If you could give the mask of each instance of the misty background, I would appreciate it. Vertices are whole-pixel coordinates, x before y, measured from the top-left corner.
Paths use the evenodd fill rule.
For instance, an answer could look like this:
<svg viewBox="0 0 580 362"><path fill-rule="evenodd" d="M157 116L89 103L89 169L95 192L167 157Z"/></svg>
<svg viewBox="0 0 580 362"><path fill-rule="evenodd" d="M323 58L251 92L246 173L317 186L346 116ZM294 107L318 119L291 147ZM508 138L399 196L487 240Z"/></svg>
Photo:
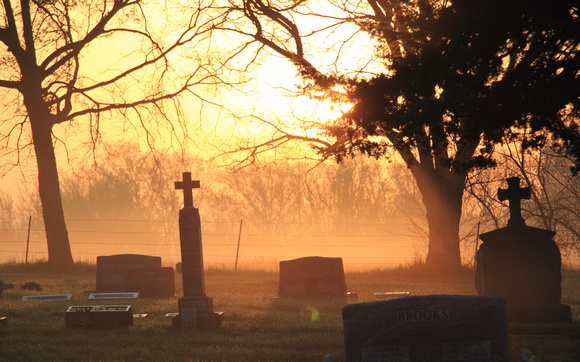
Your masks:
<svg viewBox="0 0 580 362"><path fill-rule="evenodd" d="M201 189L193 189L194 206L200 208L205 267L234 269L239 239L238 269L277 269L279 261L308 256L342 257L346 270L367 270L387 268L423 261L427 252L428 234L421 196L406 166L396 159L378 160L362 157L346 160L341 164L282 158L263 164L239 168L221 159L175 153L156 154L141 152L135 143L117 143L94 165L88 163L71 166L61 176L61 187L72 252L76 262L95 263L97 256L127 253L161 256L165 265L173 266L180 261L178 211L183 206L182 191L174 189L174 182L181 180L182 172L191 171L193 178L201 181ZM580 195L580 182L569 174L570 161L545 151L520 153L515 145L508 145L498 154L499 166L494 169L472 172L464 201L461 232L463 265L472 266L478 234L505 226L509 217L507 204L497 202L497 187L507 187L502 181L508 176L523 175L523 183L532 186L533 200L522 200L522 213L528 225L555 230L565 266L578 266L578 237L580 228L577 224ZM47 260L47 247L36 180L28 177L0 191L0 263Z"/></svg>

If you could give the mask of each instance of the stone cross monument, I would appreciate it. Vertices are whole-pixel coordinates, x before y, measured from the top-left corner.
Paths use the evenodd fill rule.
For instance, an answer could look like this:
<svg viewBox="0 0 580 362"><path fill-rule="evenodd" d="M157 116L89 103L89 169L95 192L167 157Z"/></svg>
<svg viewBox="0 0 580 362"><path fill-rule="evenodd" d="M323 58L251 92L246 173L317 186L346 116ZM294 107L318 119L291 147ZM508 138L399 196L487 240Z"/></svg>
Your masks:
<svg viewBox="0 0 580 362"><path fill-rule="evenodd" d="M520 202L524 199L530 199L531 195L529 187L521 188L519 187L520 179L517 177L506 178L508 185L508 189L498 189L498 200L503 201L508 200L509 204L510 214L510 218L508 221L508 225L519 224L525 224L525 222L521 215L521 206Z"/></svg>
<svg viewBox="0 0 580 362"><path fill-rule="evenodd" d="M483 242L476 254L476 289L481 296L505 296L507 301L508 320L520 322L540 322L551 323L572 322L570 307L561 303L561 257L558 245L552 240L556 232L527 226L521 215L521 200L530 198L530 188L519 188L520 179L516 177L507 178L508 189L498 189L498 197L500 201L509 200L510 216L506 227L482 234L480 238Z"/></svg>
<svg viewBox="0 0 580 362"><path fill-rule="evenodd" d="M200 216L198 209L193 207L192 189L200 187L200 181L192 180L190 172L183 172L183 181L175 182L175 189L181 189L184 193L184 206L179 213L179 224L182 266L183 291L185 296L178 299L179 315L174 322L175 326L179 325L183 331L197 330L211 330L219 328L222 314L213 312L212 298L205 296L205 285Z"/></svg>

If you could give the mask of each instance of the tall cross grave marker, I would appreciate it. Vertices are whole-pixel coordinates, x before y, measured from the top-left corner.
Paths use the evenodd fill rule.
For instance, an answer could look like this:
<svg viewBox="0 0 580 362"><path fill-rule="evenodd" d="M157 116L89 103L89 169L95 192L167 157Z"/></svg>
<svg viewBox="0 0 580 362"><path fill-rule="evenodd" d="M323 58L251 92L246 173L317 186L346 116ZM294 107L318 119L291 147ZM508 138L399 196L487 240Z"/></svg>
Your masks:
<svg viewBox="0 0 580 362"><path fill-rule="evenodd" d="M525 223L521 215L521 206L520 202L524 199L530 199L531 195L529 187L519 188L520 178L516 177L511 177L506 179L508 185L508 189L498 189L498 200L503 201L508 200L509 204L510 215L510 219L508 220L508 224L521 224Z"/></svg>
<svg viewBox="0 0 580 362"><path fill-rule="evenodd" d="M221 313L213 313L213 299L205 295L205 286L201 226L199 210L193 207L193 201L192 192L194 188L200 188L200 181L191 179L191 172L183 172L183 181L175 182L175 189L183 189L184 197L184 206L179 212L179 222L182 268L183 290L184 296L178 300L179 314L175 322L183 331L198 330L212 330L218 328L221 320Z"/></svg>
<svg viewBox="0 0 580 362"><path fill-rule="evenodd" d="M476 288L481 296L504 296L507 301L507 314L509 320L519 322L567 323L572 322L570 306L561 304L561 257L559 249L554 240L555 232L528 226L521 215L521 199L530 199L531 193L529 187L519 188L520 178L512 177L506 180L508 184L508 189L498 189L498 200L509 200L510 216L506 227L484 233L479 236L483 242L476 253Z"/></svg>

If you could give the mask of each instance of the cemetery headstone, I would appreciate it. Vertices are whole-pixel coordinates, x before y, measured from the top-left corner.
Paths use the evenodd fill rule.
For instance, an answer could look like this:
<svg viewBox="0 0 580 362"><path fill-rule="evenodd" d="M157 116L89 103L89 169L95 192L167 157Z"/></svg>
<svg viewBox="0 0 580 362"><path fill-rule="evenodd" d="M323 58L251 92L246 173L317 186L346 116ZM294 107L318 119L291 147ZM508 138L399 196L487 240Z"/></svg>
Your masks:
<svg viewBox="0 0 580 362"><path fill-rule="evenodd" d="M155 267L161 268L162 264L161 257L135 254L118 254L120 255L100 256L97 257L97 265L96 288L97 292L121 292L134 291L127 289L127 270Z"/></svg>
<svg viewBox="0 0 580 362"><path fill-rule="evenodd" d="M506 227L482 234L480 238L483 242L476 255L476 287L479 295L485 296L496 295L506 297L509 321L526 322L564 323L572 322L570 307L561 303L561 255L558 247L553 238L556 232L527 226L521 215L521 199L530 199L530 189L519 187L520 178L507 178L508 188L497 190L500 201L509 200L510 216Z"/></svg>
<svg viewBox="0 0 580 362"><path fill-rule="evenodd" d="M509 361L509 346L505 298L451 295L432 295L428 296L413 296L377 302L350 304L342 309L344 331L345 361L407 361L411 362L418 361Z"/></svg>
<svg viewBox="0 0 580 362"><path fill-rule="evenodd" d="M185 331L201 330L201 331L218 329L221 323L222 313L214 313L213 308L213 299L205 295L205 284L200 215L198 209L193 207L193 201L192 192L193 188L200 188L200 181L192 180L190 172L183 172L183 181L175 182L175 189L182 189L184 194L184 206L179 213L179 225L181 252L182 274L184 296L178 299L179 314L174 320L174 325Z"/></svg>
<svg viewBox="0 0 580 362"><path fill-rule="evenodd" d="M334 258L326 257L312 256L289 260L280 262L279 293L279 297L312 296L345 296L347 291L342 258Z"/></svg>
<svg viewBox="0 0 580 362"><path fill-rule="evenodd" d="M128 327L133 326L133 316L132 307L129 305L108 305L106 306L70 306L65 313L65 323L67 327L101 328Z"/></svg>
<svg viewBox="0 0 580 362"><path fill-rule="evenodd" d="M151 267L147 268L131 269L126 271L126 284L127 290L139 292L139 297L149 297L154 298L171 297L175 297L175 276L173 268L169 267Z"/></svg>

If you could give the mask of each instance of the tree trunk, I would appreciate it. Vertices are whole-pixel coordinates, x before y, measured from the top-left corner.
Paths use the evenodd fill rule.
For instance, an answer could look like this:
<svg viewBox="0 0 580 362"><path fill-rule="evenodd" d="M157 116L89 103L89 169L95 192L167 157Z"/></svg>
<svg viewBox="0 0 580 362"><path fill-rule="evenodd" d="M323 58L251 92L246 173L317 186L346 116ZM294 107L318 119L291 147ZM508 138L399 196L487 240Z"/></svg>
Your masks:
<svg viewBox="0 0 580 362"><path fill-rule="evenodd" d="M52 124L41 118L40 112L31 112L28 108L33 137L33 142L37 159L39 192L42 208L48 248L48 262L50 266L56 270L63 271L71 268L74 264L69 242L68 233L65 221L60 190L58 173L52 137Z"/></svg>
<svg viewBox="0 0 580 362"><path fill-rule="evenodd" d="M419 189L422 194L425 207L429 231L429 246L426 261L426 268L432 275L445 276L457 274L461 269L461 261L459 237L459 228L462 209L462 200L465 176L451 171L438 172L433 170L424 170L422 165L416 165L411 168Z"/></svg>

